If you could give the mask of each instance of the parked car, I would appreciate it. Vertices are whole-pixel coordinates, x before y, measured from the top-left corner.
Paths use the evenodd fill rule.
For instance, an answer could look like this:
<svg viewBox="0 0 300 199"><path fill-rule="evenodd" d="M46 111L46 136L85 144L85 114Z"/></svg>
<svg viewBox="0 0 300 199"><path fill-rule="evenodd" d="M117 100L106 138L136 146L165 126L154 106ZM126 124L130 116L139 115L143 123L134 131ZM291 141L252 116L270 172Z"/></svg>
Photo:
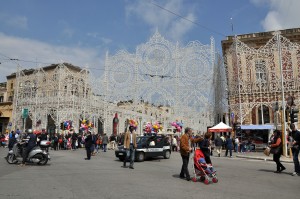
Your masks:
<svg viewBox="0 0 300 199"><path fill-rule="evenodd" d="M166 159L169 159L171 155L171 149L170 144L165 136L161 135L158 135L154 136L138 136L137 139L137 148L135 152L135 160L139 162L141 162L148 158L157 157L161 156ZM122 161L124 160L126 152L123 145L119 146L118 146L117 150L115 150L115 156L121 160Z"/></svg>

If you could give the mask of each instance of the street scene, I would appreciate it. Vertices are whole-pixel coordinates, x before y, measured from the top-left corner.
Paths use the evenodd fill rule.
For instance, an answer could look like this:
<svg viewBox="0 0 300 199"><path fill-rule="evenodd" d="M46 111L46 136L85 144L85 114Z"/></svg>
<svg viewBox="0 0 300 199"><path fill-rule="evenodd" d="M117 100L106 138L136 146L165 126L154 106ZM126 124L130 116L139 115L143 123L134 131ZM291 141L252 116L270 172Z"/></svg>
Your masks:
<svg viewBox="0 0 300 199"><path fill-rule="evenodd" d="M30 165L25 167L20 167L17 165L9 165L3 158L0 162L0 175L1 199L20 198L28 199L43 198L104 198L124 198L126 197L135 199L144 198L218 198L222 199L233 198L296 198L300 194L299 185L299 177L294 177L289 174L293 171L293 165L291 161L283 163L287 169L281 174L272 173L275 169L275 163L271 161L248 159L235 157L231 158L225 157L212 157L212 161L217 173L219 181L216 183L211 183L207 185L202 182L189 182L179 178L181 166L181 158L179 152L173 152L170 159L157 158L135 163L135 169L122 168L122 162L117 159L114 155L114 151L110 150L106 153L102 152L92 157L90 161L84 161L85 153L84 149L80 149L76 151L64 150L56 151L50 149L51 160L47 165L43 166ZM0 156L3 157L7 154L7 149L0 148ZM189 164L190 175L193 175L192 164L192 159ZM256 154L256 156L264 157L262 153Z"/></svg>
<svg viewBox="0 0 300 199"><path fill-rule="evenodd" d="M299 120L300 100L300 0L294 0L229 0L225 1L197 0L72 0L58 1L10 0L0 4L0 199L31 199L44 198L48 199L115 198L129 199L200 198L226 199L281 198L300 198L300 166L299 162L300 142L300 124Z"/></svg>

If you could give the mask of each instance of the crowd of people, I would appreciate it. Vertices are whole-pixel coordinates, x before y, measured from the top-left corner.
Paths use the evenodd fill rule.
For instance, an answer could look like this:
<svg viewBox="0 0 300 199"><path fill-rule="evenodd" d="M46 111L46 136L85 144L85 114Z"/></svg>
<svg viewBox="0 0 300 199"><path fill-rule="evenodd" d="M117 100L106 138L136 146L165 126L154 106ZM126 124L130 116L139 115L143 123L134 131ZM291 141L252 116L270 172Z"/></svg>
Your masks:
<svg viewBox="0 0 300 199"><path fill-rule="evenodd" d="M45 129L37 133L30 137L38 146L42 140L47 140L51 141L51 148L54 150L76 150L79 148L85 148L87 153L86 160L90 160L92 156L97 154L101 149L104 153L109 149L113 150L119 145L123 144L126 151L126 157L122 166L126 168L126 162L130 159L130 164L129 168L133 169L136 145L136 134L134 128L130 126L128 132L117 135L112 134L109 138L106 134L96 134L89 129L86 132L78 133L71 129L70 131L57 134L48 134ZM187 127L184 134L180 136L176 135L169 135L168 143L169 143L172 151L179 151L182 158L182 166L180 174L180 178L185 178L186 180L190 180L190 176L187 168L189 162L190 154L197 146L201 149L205 157L206 164L211 164L212 162L210 156L212 156L215 150L218 158L222 155L222 150L225 150L224 156L233 157L233 151L237 153L242 152L251 151L252 141L244 142L246 141L241 142L238 138L233 139L230 135L217 135L215 139L212 139L212 133L208 132L203 135L192 135L192 129ZM298 157L299 155L300 133L296 128L294 124L292 124L291 129L287 129L290 135L288 136L289 146L292 151L294 166L294 171L291 175L300 175L300 170ZM276 164L276 169L275 173L280 173L287 168L285 168L280 161L283 147L281 137L281 133L279 130L275 130L270 140L269 146L273 155L273 159ZM11 149L16 140L22 131L18 130L5 135L1 133L0 140L2 146L8 145L8 148ZM31 148L36 144L32 144ZM9 142L7 145L7 139Z"/></svg>

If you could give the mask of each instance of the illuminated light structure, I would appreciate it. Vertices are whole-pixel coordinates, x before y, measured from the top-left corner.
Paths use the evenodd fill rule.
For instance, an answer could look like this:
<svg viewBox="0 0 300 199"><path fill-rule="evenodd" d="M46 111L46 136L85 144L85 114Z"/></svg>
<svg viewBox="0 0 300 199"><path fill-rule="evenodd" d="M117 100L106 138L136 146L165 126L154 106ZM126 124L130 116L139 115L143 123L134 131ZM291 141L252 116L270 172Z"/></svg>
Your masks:
<svg viewBox="0 0 300 199"><path fill-rule="evenodd" d="M206 131L207 127L216 123L216 114L222 115L224 111L220 105L215 105L223 101L222 96L219 92L216 100L215 91L226 93L224 89L219 90L220 86L225 85L225 81L218 82L222 77L221 71L223 66L220 60L220 56L216 53L213 37L210 45L203 45L197 41L191 42L183 48L178 43L174 44L166 40L156 31L147 43L137 46L135 55L122 50L112 56L106 54L104 75L100 77L93 75L90 70L65 63L57 64L36 69L18 71L8 77L8 85L14 83L13 114L12 122L14 127L22 129L21 111L25 108L29 110L28 126L35 128L45 128L58 130L62 122L71 120L76 132L79 130L81 120L88 120L94 124L96 132L104 131L109 134L113 133L112 121L117 112L119 120L119 133L124 131L127 119L133 119L142 123L160 121L166 130L171 122L177 120L183 123L184 127L189 126L198 131Z"/></svg>
<svg viewBox="0 0 300 199"><path fill-rule="evenodd" d="M262 128L269 129L266 124L274 124L275 128L281 129L283 133L282 139L286 144L286 130L287 124L284 120L290 117L286 113L285 109L299 108L300 96L300 83L299 79L300 75L300 28L258 33L254 33L227 37L227 39L222 41L222 46L228 84L228 96L230 112L235 116L234 121L241 124L262 124ZM290 107L287 102L291 96L294 100L295 107ZM287 156L287 145L284 143L283 154ZM299 114L295 111L295 116ZM272 134L269 130L269 136ZM278 110L282 110L280 114ZM281 127L277 126L281 123Z"/></svg>
<svg viewBox="0 0 300 199"><path fill-rule="evenodd" d="M15 129L23 127L21 113L24 108L29 109L29 119L26 126L28 128L30 127L36 129L46 128L53 132L58 129L63 121L71 120L76 131L78 131L80 126L79 122L85 119L98 123L103 117L103 101L99 96L93 95L89 77L89 71L73 65L65 63L61 64L55 64L41 68L19 71L7 77L8 82L14 83L13 116L12 120L15 127Z"/></svg>
<svg viewBox="0 0 300 199"><path fill-rule="evenodd" d="M211 45L203 45L197 41L190 42L187 46L181 47L166 40L156 31L147 43L137 46L135 54L131 54L126 51L120 51L112 56L106 55L104 81L105 101L109 102L118 101L130 101L130 113L126 113L136 119L142 117L144 121L154 121L145 109L140 110L140 106L141 102L153 104L158 107L172 107L172 116L163 115L165 125L172 121L177 120L184 122L184 126L189 126L197 130L206 131L206 127L215 123L216 110L222 115L225 110L215 109L216 102L221 103L222 99L215 99L215 93L216 87L222 86L215 83L215 77L221 75L216 73L217 69L223 66L216 58L214 39L211 37ZM221 84L226 85L225 80ZM221 91L225 93L225 90Z"/></svg>
<svg viewBox="0 0 300 199"><path fill-rule="evenodd" d="M300 97L300 83L299 79L300 75L300 28L283 30L279 32L269 32L240 35L234 37L230 35L227 39L222 41L222 46L227 79L228 79L229 103L230 110L235 116L235 121L244 124L256 124L273 123L274 108L276 103L282 107L281 102L287 100L290 95L295 98L295 104L299 107ZM284 93L284 99L282 99L282 93ZM280 69L282 64L282 73ZM283 87L281 81L283 79Z"/></svg>

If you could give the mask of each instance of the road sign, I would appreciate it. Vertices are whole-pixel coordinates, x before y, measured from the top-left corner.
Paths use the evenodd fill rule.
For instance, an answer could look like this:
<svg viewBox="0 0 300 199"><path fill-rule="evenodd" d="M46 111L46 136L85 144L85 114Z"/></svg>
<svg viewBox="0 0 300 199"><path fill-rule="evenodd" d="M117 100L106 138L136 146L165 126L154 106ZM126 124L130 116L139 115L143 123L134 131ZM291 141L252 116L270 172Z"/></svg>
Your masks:
<svg viewBox="0 0 300 199"><path fill-rule="evenodd" d="M22 109L22 118L27 118L28 116L28 109L24 109L26 108Z"/></svg>

